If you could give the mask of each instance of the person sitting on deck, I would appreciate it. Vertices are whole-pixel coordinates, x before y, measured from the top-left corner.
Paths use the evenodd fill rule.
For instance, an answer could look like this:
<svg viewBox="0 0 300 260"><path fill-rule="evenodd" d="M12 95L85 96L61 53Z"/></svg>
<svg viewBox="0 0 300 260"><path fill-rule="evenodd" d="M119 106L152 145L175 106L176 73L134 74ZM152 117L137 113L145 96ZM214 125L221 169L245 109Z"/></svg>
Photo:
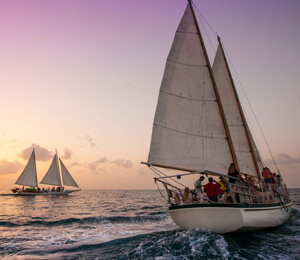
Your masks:
<svg viewBox="0 0 300 260"><path fill-rule="evenodd" d="M183 202L186 203L191 203L193 202L193 198L192 193L191 193L189 188L185 187L184 190L182 197Z"/></svg>
<svg viewBox="0 0 300 260"><path fill-rule="evenodd" d="M218 202L218 196L219 192L220 184L219 184L211 177L209 177L209 184L208 182L205 186L204 184L204 192L206 192L208 197L210 201L217 202Z"/></svg>
<svg viewBox="0 0 300 260"><path fill-rule="evenodd" d="M220 195L224 194L223 193L228 191L227 184L225 180L224 181L224 177L220 176L219 179L218 183L220 186Z"/></svg>

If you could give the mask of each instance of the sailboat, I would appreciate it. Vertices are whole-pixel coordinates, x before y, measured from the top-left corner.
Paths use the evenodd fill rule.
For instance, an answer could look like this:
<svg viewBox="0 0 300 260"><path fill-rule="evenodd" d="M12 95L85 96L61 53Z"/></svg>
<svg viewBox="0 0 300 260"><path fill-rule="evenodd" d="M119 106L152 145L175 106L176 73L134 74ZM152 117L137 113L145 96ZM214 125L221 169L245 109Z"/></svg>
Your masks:
<svg viewBox="0 0 300 260"><path fill-rule="evenodd" d="M224 52L221 40L218 36L218 47L213 65L211 66L206 49L196 17L193 2L189 0L177 30L167 61L160 89L153 126L150 149L147 162L143 162L160 177L153 178L162 195L169 204L169 212L174 222L183 229L193 229L202 228L219 234L234 232L252 231L279 226L289 219L291 212L292 202L282 178L275 184L265 184L261 174L265 166L250 130L244 114ZM214 180L221 178L226 188L223 193L219 193L216 200L211 200L203 190L198 194L193 190L195 178L201 176L210 177ZM228 176L228 168L233 162L241 177L232 182ZM186 199L186 189L190 200Z"/></svg>
<svg viewBox="0 0 300 260"><path fill-rule="evenodd" d="M52 162L49 168L44 177L40 183L46 185L57 186L50 188L42 189L38 187L36 168L35 157L35 153L33 151L28 163L16 183L20 185L30 186L32 188L20 189L17 190L18 195L24 196L41 195L67 195L73 192L78 191L78 189L66 190L65 191L64 186L69 186L79 188L78 184L76 182L61 160L56 153L53 158Z"/></svg>

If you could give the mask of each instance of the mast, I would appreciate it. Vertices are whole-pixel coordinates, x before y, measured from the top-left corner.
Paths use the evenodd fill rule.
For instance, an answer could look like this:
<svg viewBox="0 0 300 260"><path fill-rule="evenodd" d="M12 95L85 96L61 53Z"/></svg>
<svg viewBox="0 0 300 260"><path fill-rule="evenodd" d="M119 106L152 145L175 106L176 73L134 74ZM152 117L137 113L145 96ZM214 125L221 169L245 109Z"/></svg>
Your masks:
<svg viewBox="0 0 300 260"><path fill-rule="evenodd" d="M57 150L58 149L54 149L56 150L56 155L57 165L57 169L59 176L60 184L61 188L63 186L62 183L61 171L59 161Z"/></svg>
<svg viewBox="0 0 300 260"><path fill-rule="evenodd" d="M36 163L35 163L34 167L35 165L35 171L36 177L35 175L37 184L37 188L38 190L38 186L37 175L37 170ZM33 147L34 161L36 162L35 153L35 151Z"/></svg>
<svg viewBox="0 0 300 260"><path fill-rule="evenodd" d="M257 161L255 157L253 144L251 140L249 127L246 120L244 113L242 109L241 103L232 77L227 60L225 54L221 41L221 38L218 36L217 38L220 46L225 63L227 72L229 76L231 84L234 94L242 120L247 139L255 168L257 175L258 179L261 180L260 172L259 167Z"/></svg>
<svg viewBox="0 0 300 260"><path fill-rule="evenodd" d="M193 16L199 36L206 62L207 62L208 69L212 83L216 96L218 105L223 123L225 130L230 150L231 154L232 160L235 164L237 169L239 170L239 166L238 163L233 144L226 119L224 111L219 94L214 76L212 70L204 42L200 30L195 14L192 3L192 0L188 0L188 4L190 5L192 12Z"/></svg>

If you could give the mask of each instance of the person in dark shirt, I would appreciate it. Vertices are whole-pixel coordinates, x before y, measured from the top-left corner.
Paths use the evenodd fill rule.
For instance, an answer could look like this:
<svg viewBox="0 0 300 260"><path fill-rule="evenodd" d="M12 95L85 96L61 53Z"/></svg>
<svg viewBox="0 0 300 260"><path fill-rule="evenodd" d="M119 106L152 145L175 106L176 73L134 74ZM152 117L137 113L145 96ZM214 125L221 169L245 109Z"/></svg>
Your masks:
<svg viewBox="0 0 300 260"><path fill-rule="evenodd" d="M238 184L239 181L243 182L243 180L239 172L236 168L235 163L231 163L228 170L228 174L229 180L228 178L229 183L234 184ZM238 202L240 201L237 192L238 187L236 185L232 185L232 190L236 201ZM232 201L232 199L230 196L230 200Z"/></svg>
<svg viewBox="0 0 300 260"><path fill-rule="evenodd" d="M238 170L237 171L236 167L234 163L231 163L228 170L229 181L230 183L234 183L238 180L236 179L240 179L240 174ZM229 178L232 177L234 178Z"/></svg>

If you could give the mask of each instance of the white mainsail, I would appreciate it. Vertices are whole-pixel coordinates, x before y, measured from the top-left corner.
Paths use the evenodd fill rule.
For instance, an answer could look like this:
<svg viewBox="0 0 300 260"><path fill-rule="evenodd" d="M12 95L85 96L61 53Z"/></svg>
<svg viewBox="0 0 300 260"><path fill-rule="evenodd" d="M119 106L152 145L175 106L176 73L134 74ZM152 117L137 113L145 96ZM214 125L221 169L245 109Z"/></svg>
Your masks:
<svg viewBox="0 0 300 260"><path fill-rule="evenodd" d="M34 187L38 187L37 175L36 166L35 154L34 149L32 152L29 160L23 171L15 183L16 184Z"/></svg>
<svg viewBox="0 0 300 260"><path fill-rule="evenodd" d="M59 159L61 167L61 171L63 183L64 185L69 186L75 187L79 188L79 187L67 169L60 158Z"/></svg>
<svg viewBox="0 0 300 260"><path fill-rule="evenodd" d="M205 57L205 51L201 43L198 28L190 4L188 4L182 19L176 32L175 38L167 60L164 74L160 90L154 121L150 150L148 158L148 163L159 166L197 171L209 170L222 173L226 173L231 162L232 158L229 144L225 129L212 79L210 74L208 61Z"/></svg>
<svg viewBox="0 0 300 260"><path fill-rule="evenodd" d="M237 160L238 165L241 172L249 174L249 175L258 176L262 169L262 164L255 144L247 124L234 84L222 46L219 37L219 44L213 65L212 67L216 83L219 93L231 137Z"/></svg>
<svg viewBox="0 0 300 260"><path fill-rule="evenodd" d="M62 186L61 181L60 175L59 171L58 158L57 154L55 154L51 164L47 172L44 177L40 183L43 184L45 184L57 186Z"/></svg>

